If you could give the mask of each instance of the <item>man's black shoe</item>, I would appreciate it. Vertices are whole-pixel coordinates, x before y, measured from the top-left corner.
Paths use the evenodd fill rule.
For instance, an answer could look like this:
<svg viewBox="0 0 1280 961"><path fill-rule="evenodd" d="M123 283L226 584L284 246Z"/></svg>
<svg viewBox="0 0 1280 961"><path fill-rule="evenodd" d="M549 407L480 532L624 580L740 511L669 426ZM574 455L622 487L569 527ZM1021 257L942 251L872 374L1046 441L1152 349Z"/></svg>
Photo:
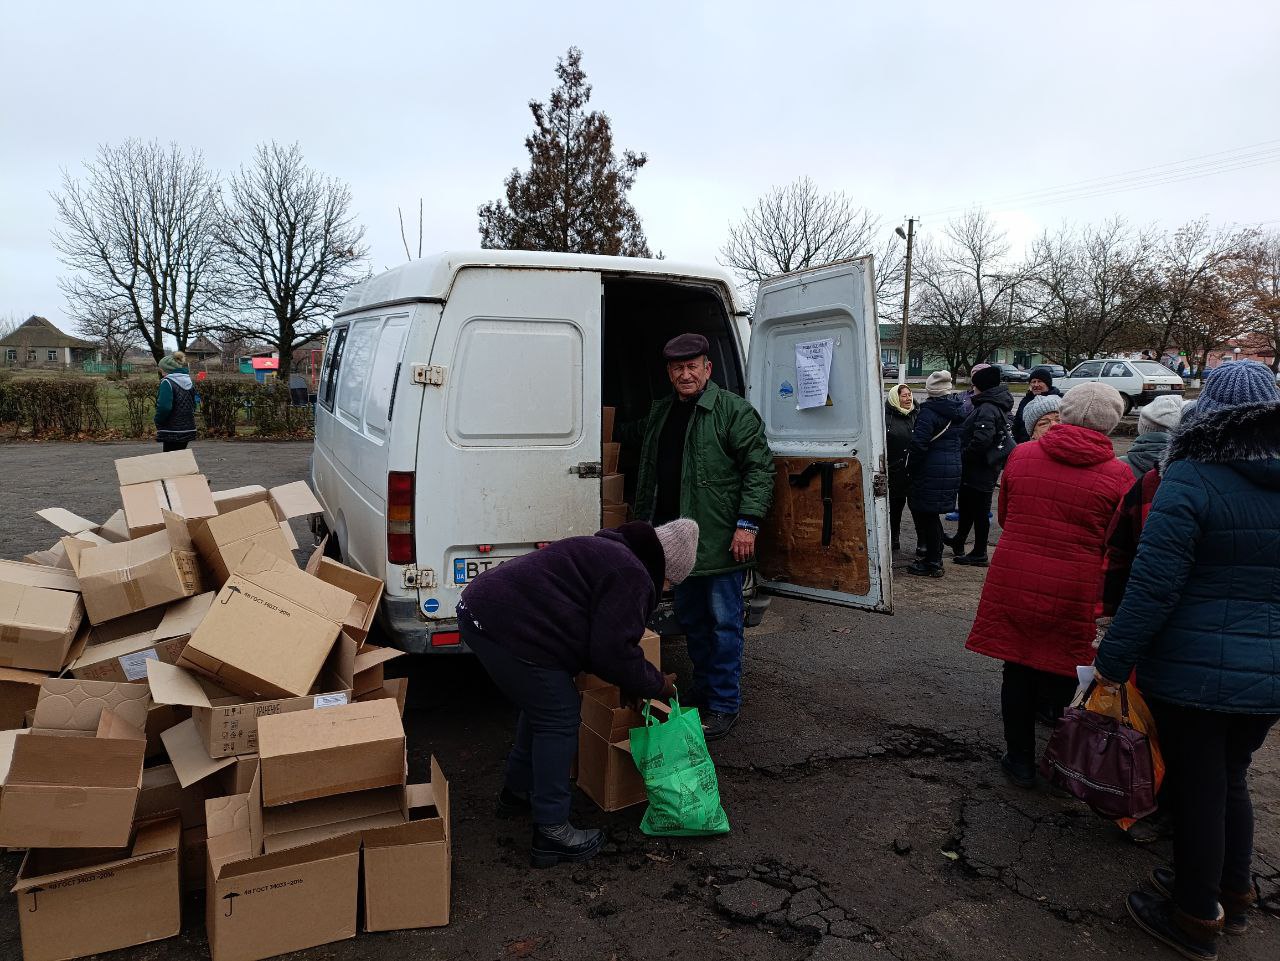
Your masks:
<svg viewBox="0 0 1280 961"><path fill-rule="evenodd" d="M733 727L739 717L739 713L728 713L708 711L701 714L704 734L706 741L716 741L725 737Z"/></svg>
<svg viewBox="0 0 1280 961"><path fill-rule="evenodd" d="M1248 930L1249 924L1248 910L1253 906L1256 895L1251 891L1243 895L1233 895L1227 892L1219 892L1219 898L1224 910L1224 933L1234 936L1243 934ZM1150 885L1159 893L1172 901L1176 880L1175 871L1166 867L1155 867L1149 876ZM1143 824L1144 820L1136 823Z"/></svg>
<svg viewBox="0 0 1280 961"><path fill-rule="evenodd" d="M1005 754L1000 761L1001 767L1009 781L1020 788L1029 789L1034 788L1036 783L1035 768L1030 761L1015 758L1009 754Z"/></svg>
<svg viewBox="0 0 1280 961"><path fill-rule="evenodd" d="M905 568L905 572L910 575L937 578L942 578L944 574L943 568L939 565L933 565L923 561L919 560Z"/></svg>
<svg viewBox="0 0 1280 961"><path fill-rule="evenodd" d="M989 561L987 556L975 556L971 554L962 554L953 558L953 563L964 566L982 567L984 568L989 566Z"/></svg>
<svg viewBox="0 0 1280 961"><path fill-rule="evenodd" d="M1128 896L1126 904L1129 913L1138 926L1151 936L1185 957L1197 961L1216 961L1219 935L1223 928L1223 920L1209 921L1192 917L1177 909L1173 902L1159 895L1143 891L1135 891Z"/></svg>
<svg viewBox="0 0 1280 961"><path fill-rule="evenodd" d="M528 815L532 809L531 801L528 795L515 792L504 786L499 795L496 807L496 815L501 818L511 818Z"/></svg>
<svg viewBox="0 0 1280 961"><path fill-rule="evenodd" d="M540 869L549 868L561 863L575 863L589 860L597 855L604 842L604 834L600 829L579 830L567 822L557 826L535 825L531 845L531 866Z"/></svg>

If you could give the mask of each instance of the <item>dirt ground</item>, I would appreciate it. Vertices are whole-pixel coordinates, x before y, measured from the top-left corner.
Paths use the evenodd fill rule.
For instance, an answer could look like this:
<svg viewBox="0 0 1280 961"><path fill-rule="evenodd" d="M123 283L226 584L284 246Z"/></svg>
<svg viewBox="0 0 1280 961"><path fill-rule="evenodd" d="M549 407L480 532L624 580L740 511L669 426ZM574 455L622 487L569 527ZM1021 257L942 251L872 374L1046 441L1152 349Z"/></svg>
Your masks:
<svg viewBox="0 0 1280 961"><path fill-rule="evenodd" d="M1081 806L1045 791L1018 792L1000 777L999 664L962 650L982 585L982 571L950 568L944 580L897 579L892 618L779 599L747 641L745 714L730 738L713 747L732 833L716 839L648 839L639 832L637 808L608 816L577 795L574 818L609 830L607 853L589 864L534 873L527 866L528 825L497 819L492 812L514 714L469 657L425 657L397 662L412 680L407 718L413 774L420 777L433 753L452 782L454 829L453 923L442 929L369 935L296 955L309 961L401 958L482 959L816 959L1155 959L1175 956L1140 933L1124 914L1123 896L1170 854L1167 842L1139 848ZM0 445L0 494L7 509L0 533L0 557L15 557L53 542L55 532L30 512L52 503L104 518L116 505L112 459L154 449L154 445ZM215 487L282 482L307 476L308 444L199 443L196 456ZM1280 736L1274 734L1254 765L1258 885L1276 912L1280 905ZM182 937L113 955L121 960L206 958L201 899L192 897ZM1261 961L1278 957L1280 918L1255 911L1252 930L1223 944L1222 958ZM0 955L17 959L20 949L14 901L0 898ZM664 644L664 663L687 677L688 660L678 639ZM0 858L0 884L10 885L20 858Z"/></svg>

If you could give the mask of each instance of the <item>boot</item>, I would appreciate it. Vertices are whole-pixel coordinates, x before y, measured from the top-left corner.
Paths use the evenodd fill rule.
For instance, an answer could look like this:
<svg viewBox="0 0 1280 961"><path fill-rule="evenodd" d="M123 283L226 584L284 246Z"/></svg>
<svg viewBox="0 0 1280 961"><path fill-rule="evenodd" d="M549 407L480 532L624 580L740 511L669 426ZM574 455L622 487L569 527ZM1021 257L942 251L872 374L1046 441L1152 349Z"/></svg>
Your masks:
<svg viewBox="0 0 1280 961"><path fill-rule="evenodd" d="M984 567L989 567L989 561L986 555L977 556L972 554L960 554L953 558L953 563L963 566Z"/></svg>
<svg viewBox="0 0 1280 961"><path fill-rule="evenodd" d="M940 578L944 576L944 572L941 565L933 565L924 560L918 560L906 568L905 572L911 575L935 578Z"/></svg>
<svg viewBox="0 0 1280 961"><path fill-rule="evenodd" d="M1248 913L1256 901L1256 892L1252 890L1243 894L1224 890L1219 892L1219 901L1224 911L1224 933L1234 936L1246 933L1249 925ZM1149 880L1153 888L1159 893L1172 900L1177 876L1171 868L1157 867L1150 873Z"/></svg>
<svg viewBox="0 0 1280 961"><path fill-rule="evenodd" d="M1029 760L1008 753L1000 760L1000 765L1008 780L1016 786L1023 789L1033 789L1036 784L1036 773L1034 764Z"/></svg>
<svg viewBox="0 0 1280 961"><path fill-rule="evenodd" d="M604 833L598 829L580 830L567 821L558 825L534 825L531 847L531 863L534 868L543 869L552 867L560 863L574 863L586 861L596 856L603 843Z"/></svg>
<svg viewBox="0 0 1280 961"><path fill-rule="evenodd" d="M496 807L496 814L498 818L508 819L527 815L533 810L528 794L514 791L504 785L500 793Z"/></svg>
<svg viewBox="0 0 1280 961"><path fill-rule="evenodd" d="M1127 897L1127 909L1134 921L1147 933L1185 957L1197 961L1216 961L1218 942L1225 923L1221 916L1214 921L1195 918L1185 913L1164 897L1143 891L1135 891Z"/></svg>

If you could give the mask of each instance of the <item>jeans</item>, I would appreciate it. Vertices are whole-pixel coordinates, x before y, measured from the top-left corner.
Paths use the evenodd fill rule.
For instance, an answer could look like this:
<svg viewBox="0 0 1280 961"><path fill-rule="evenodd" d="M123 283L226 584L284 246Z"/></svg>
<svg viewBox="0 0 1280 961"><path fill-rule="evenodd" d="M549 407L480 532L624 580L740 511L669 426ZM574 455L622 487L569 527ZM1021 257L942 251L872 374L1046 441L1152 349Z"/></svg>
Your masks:
<svg viewBox="0 0 1280 961"><path fill-rule="evenodd" d="M942 566L943 529L940 515L936 513L920 512L912 509L912 516L917 532L918 541L925 550L924 563L937 567Z"/></svg>
<svg viewBox="0 0 1280 961"><path fill-rule="evenodd" d="M689 578L674 588L675 612L686 633L688 653L694 669L692 699L704 703L711 712L737 714L741 705L741 687L740 682L744 642L743 571Z"/></svg>
<svg viewBox="0 0 1280 961"><path fill-rule="evenodd" d="M178 451L187 449L189 440L164 440L162 443L164 452Z"/></svg>
<svg viewBox="0 0 1280 961"><path fill-rule="evenodd" d="M568 821L571 803L570 773L572 761L577 751L580 714L580 697L571 674L559 669L542 667L520 660L464 616L459 616L459 629L463 640L481 662L498 688L520 708L514 744L506 762L505 787L514 792L530 795L534 824L559 825Z"/></svg>
<svg viewBox="0 0 1280 961"><path fill-rule="evenodd" d="M1160 800L1172 816L1174 832L1175 903L1185 913L1204 920L1217 917L1220 890L1241 894L1252 890L1251 864L1253 849L1254 818L1247 777L1253 753L1262 746L1278 715L1234 714L1181 706L1151 698L1149 704L1155 719L1167 772Z"/></svg>
<svg viewBox="0 0 1280 961"><path fill-rule="evenodd" d="M907 501L907 493L905 486L902 490L896 491L891 487L889 497L890 518L891 526L891 544L896 550L900 545L901 520Z"/></svg>
<svg viewBox="0 0 1280 961"><path fill-rule="evenodd" d="M1054 714L1060 714L1073 697L1077 686L1076 678L1046 672L1012 662L1004 662L1001 695L1002 717L1007 750L1013 760L1034 764L1036 755L1036 714L1039 709L1047 706Z"/></svg>
<svg viewBox="0 0 1280 961"><path fill-rule="evenodd" d="M959 518L957 530L952 543L955 554L962 554L971 528L974 534L974 546L970 556L979 557L986 557L990 528L990 514L994 491L982 491L971 487L961 486L958 497Z"/></svg>

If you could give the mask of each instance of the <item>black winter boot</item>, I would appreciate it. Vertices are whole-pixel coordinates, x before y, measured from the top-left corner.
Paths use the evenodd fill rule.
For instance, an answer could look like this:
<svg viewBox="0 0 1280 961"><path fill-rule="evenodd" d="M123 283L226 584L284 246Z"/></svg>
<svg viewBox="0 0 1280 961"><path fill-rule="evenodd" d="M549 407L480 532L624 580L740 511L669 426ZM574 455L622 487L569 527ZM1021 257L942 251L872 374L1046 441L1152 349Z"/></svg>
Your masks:
<svg viewBox="0 0 1280 961"><path fill-rule="evenodd" d="M580 830L567 821L559 825L534 825L531 847L531 863L534 868L549 868L564 862L575 863L589 860L597 855L604 841L603 832L598 829Z"/></svg>
<svg viewBox="0 0 1280 961"><path fill-rule="evenodd" d="M1191 917L1176 907L1173 902L1160 895L1136 890L1127 897L1128 912L1137 924L1148 934L1185 957L1197 961L1216 961L1218 942L1224 926L1223 918L1212 921Z"/></svg>

